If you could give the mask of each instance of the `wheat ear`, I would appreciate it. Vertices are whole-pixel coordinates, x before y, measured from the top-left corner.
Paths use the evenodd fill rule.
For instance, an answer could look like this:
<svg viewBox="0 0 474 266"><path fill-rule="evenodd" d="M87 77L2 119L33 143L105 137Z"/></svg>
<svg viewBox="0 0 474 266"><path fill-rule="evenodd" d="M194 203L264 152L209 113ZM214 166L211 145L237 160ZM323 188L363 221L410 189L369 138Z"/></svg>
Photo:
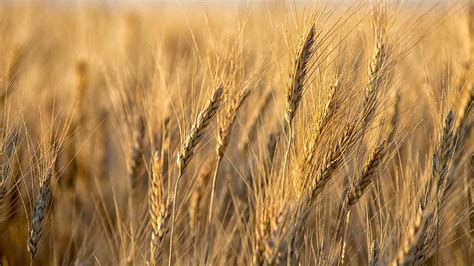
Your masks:
<svg viewBox="0 0 474 266"><path fill-rule="evenodd" d="M388 55L387 50L385 43L385 32L384 27L380 25L375 27L375 33L376 33L374 49L372 59L369 66L369 74L368 72L369 80L368 85L365 91L365 97L363 103L363 124L365 128L373 118L376 108L378 97L379 91L383 83L385 75L385 68L387 64Z"/></svg>
<svg viewBox="0 0 474 266"><path fill-rule="evenodd" d="M385 142L383 142L375 148L371 153L360 175L356 179L356 185L352 187L346 195L345 203L347 206L351 206L355 204L362 196L367 190L373 181L376 175L377 175L378 167L385 154Z"/></svg>
<svg viewBox="0 0 474 266"><path fill-rule="evenodd" d="M149 209L152 231L150 245L150 261L151 265L158 265L158 261L162 250L162 243L168 231L169 211L170 202L165 199L165 195L163 187L163 179L160 159L157 150L153 156L151 166L152 170L149 187L149 194L148 198L149 202Z"/></svg>
<svg viewBox="0 0 474 266"><path fill-rule="evenodd" d="M213 95L206 105L204 109L200 112L184 142L181 146L180 150L177 157L177 161L178 175L182 175L192 156L196 147L200 140L203 134L205 129L216 114L219 108L221 102L223 91L222 86L219 86L215 91Z"/></svg>
<svg viewBox="0 0 474 266"><path fill-rule="evenodd" d="M374 240L371 245L370 247L369 260L369 266L376 266L379 258L379 248L377 240Z"/></svg>
<svg viewBox="0 0 474 266"><path fill-rule="evenodd" d="M52 197L52 191L50 186L53 173L54 166L58 155L54 153L51 161L48 166L46 174L42 180L40 185L39 192L37 196L34 209L31 223L31 227L27 243L28 245L28 250L31 256L31 263L32 263L37 253L38 249L38 244L42 236L44 224L47 212L47 208L49 207Z"/></svg>
<svg viewBox="0 0 474 266"><path fill-rule="evenodd" d="M454 138L453 133L453 113L450 111L446 117L444 123L437 142L437 147L432 157L432 175L434 179L438 185L438 190L442 191L439 197L442 198L444 193L444 188L448 186L446 178L448 171L449 163L452 157L453 153Z"/></svg>
<svg viewBox="0 0 474 266"><path fill-rule="evenodd" d="M170 240L170 252L168 264L171 265L172 259L172 253L171 255L174 232L176 205L176 197L179 184L185 169L193 155L195 149L202 137L204 131L216 114L222 101L223 87L219 86L214 92L211 98L198 115L192 127L190 132L187 136L185 142L182 144L177 156L177 160L178 176L174 186L173 192L172 217Z"/></svg>
<svg viewBox="0 0 474 266"><path fill-rule="evenodd" d="M314 52L313 45L315 41L315 29L314 24L310 29L308 33L302 38L302 42L299 46L295 57L292 69L290 74L286 91L286 105L285 116L286 124L287 128L290 128L303 94L304 87L306 75L308 72L308 64Z"/></svg>

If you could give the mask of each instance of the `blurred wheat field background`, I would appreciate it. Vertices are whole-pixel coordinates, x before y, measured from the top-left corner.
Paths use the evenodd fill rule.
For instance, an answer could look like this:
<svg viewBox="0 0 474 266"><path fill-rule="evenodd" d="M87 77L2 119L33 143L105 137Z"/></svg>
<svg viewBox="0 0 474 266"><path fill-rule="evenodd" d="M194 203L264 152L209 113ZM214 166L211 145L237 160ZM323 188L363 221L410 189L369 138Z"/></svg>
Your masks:
<svg viewBox="0 0 474 266"><path fill-rule="evenodd" d="M33 2L0 5L0 265L425 265L471 265L474 261L474 153L472 104L474 96L474 4L467 2L420 5L379 1L363 1L242 3L225 6L183 4L129 8L95 5L61 5Z"/></svg>

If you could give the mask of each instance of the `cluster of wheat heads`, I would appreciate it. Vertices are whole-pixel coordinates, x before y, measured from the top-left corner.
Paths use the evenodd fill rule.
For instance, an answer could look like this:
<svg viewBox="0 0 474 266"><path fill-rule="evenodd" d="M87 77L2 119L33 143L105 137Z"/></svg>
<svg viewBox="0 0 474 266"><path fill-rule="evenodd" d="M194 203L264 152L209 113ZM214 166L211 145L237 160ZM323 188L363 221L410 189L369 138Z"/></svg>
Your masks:
<svg viewBox="0 0 474 266"><path fill-rule="evenodd" d="M416 264L467 265L474 263L474 198L473 112L474 8L464 4L418 7L356 1L343 4L336 3L241 5L236 9L193 8L135 9L120 8L23 5L0 5L0 265L283 265L412 265Z"/></svg>

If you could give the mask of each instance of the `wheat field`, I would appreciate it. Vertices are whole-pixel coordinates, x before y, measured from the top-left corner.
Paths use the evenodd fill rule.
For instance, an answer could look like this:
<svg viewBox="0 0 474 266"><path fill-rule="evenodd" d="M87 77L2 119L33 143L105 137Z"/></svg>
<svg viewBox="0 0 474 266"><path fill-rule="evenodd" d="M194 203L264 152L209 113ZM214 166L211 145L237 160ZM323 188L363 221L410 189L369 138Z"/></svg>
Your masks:
<svg viewBox="0 0 474 266"><path fill-rule="evenodd" d="M474 4L467 2L446 3L399 1L175 2L135 5L94 2L79 4L50 1L6 2L0 4L0 265L426 265L472 265L474 261L474 117L472 109L474 93Z"/></svg>

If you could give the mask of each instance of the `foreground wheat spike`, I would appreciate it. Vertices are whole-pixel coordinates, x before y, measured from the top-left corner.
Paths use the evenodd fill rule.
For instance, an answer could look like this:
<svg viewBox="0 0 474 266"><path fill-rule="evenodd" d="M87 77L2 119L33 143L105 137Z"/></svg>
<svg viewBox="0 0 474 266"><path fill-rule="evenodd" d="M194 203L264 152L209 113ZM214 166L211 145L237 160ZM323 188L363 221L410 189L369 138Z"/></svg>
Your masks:
<svg viewBox="0 0 474 266"><path fill-rule="evenodd" d="M143 148L145 137L145 123L143 118L140 116L137 118L136 125L133 130L132 137L132 145L130 153L130 157L128 161L129 162L128 167L128 175L132 192L137 186L139 181L138 177L140 169L141 158L140 157L143 152Z"/></svg>
<svg viewBox="0 0 474 266"><path fill-rule="evenodd" d="M303 184L302 182L301 188L303 195L300 203L299 204L299 210L291 237L296 237L298 233L305 224L310 212L312 204L336 171L339 168L344 156L350 149L353 143L354 143L355 125L349 125L337 142L333 144L329 151L326 152L323 158L321 165L314 169L306 170L302 172Z"/></svg>
<svg viewBox="0 0 474 266"><path fill-rule="evenodd" d="M218 110L222 99L223 89L221 85L215 91L213 95L204 108L199 114L192 127L190 132L187 136L184 143L182 144L179 152L177 158L178 175L182 175L193 154L195 149L201 138L204 133L205 129L216 114Z"/></svg>
<svg viewBox="0 0 474 266"><path fill-rule="evenodd" d="M300 44L297 51L296 57L295 57L292 69L290 73L287 87L286 92L286 109L285 114L286 126L290 128L298 107L301 100L304 89L306 75L308 72L308 64L314 52L313 45L315 41L315 29L314 25L313 25Z"/></svg>
<svg viewBox="0 0 474 266"><path fill-rule="evenodd" d="M163 181L161 165L157 150L152 157L152 172L149 187L149 207L150 219L152 230L150 246L150 263L153 265L158 265L158 261L162 250L162 243L168 231L169 211L169 201L165 200L165 195L163 187Z"/></svg>
<svg viewBox="0 0 474 266"><path fill-rule="evenodd" d="M228 145L234 123L237 116L238 111L251 92L249 89L244 89L240 94L231 100L227 109L224 113L222 117L219 122L217 138L217 146L216 150L217 156L216 169L213 176L211 192L211 197L209 209L209 215L212 216L212 208L214 197L216 181L219 167L221 161L224 155L226 148Z"/></svg>
<svg viewBox="0 0 474 266"><path fill-rule="evenodd" d="M375 43L374 47L373 56L369 66L369 74L368 72L369 80L368 85L365 91L365 97L363 103L363 120L364 126L367 126L373 118L376 108L379 92L383 83L386 74L384 73L387 62L388 57L387 50L385 43L385 28L381 25L375 25Z"/></svg>
<svg viewBox="0 0 474 266"><path fill-rule="evenodd" d="M438 139L437 146L432 158L432 175L434 179L438 184L438 188L441 192L440 197L442 198L444 193L444 189L448 186L446 178L450 161L453 153L453 147L454 143L453 134L453 114L450 110L444 122L443 127Z"/></svg>
<svg viewBox="0 0 474 266"><path fill-rule="evenodd" d="M385 142L383 141L374 148L365 164L361 173L359 176L352 178L355 179L355 184L351 186L343 192L342 201L339 206L337 217L337 223L333 250L340 250L341 253L333 256L343 258L342 254L345 252L347 227L349 224L351 206L357 203L362 196L367 190L377 175L378 167L385 153ZM379 254L373 254L377 256Z"/></svg>
<svg viewBox="0 0 474 266"><path fill-rule="evenodd" d="M433 178L432 182L428 183L425 196L420 200L418 212L411 227L409 236L405 239L405 243L399 250L398 254L392 265L410 265L423 263L427 258L425 251L429 245L433 247L438 228L437 223L431 227L429 223L435 212L439 217L439 205L444 202L446 194L446 189L448 185L447 174L453 152L453 114L450 110L444 120L442 129L440 132L433 156L431 170L431 174ZM430 185L435 183L435 187Z"/></svg>
<svg viewBox="0 0 474 266"><path fill-rule="evenodd" d="M454 117L452 111L449 111L444 121L442 129L439 134L434 153L432 157L432 165L431 169L432 179L435 185L435 195L430 205L431 211L436 217L434 225L427 228L426 237L426 243L422 248L425 250L429 250L435 246L437 251L439 247L439 223L441 208L447 200L448 192L452 186L453 180L449 177L452 175L451 171L453 162L452 162L454 151L456 147L455 138L453 130L454 124ZM418 261L422 262L426 259L422 256Z"/></svg>
<svg viewBox="0 0 474 266"><path fill-rule="evenodd" d="M352 187L349 191L346 196L345 204L348 206L354 205L361 197L369 187L372 182L377 174L377 170L380 163L384 156L385 142L380 143L372 152L368 160L365 164L361 174L356 180L356 185Z"/></svg>
<svg viewBox="0 0 474 266"><path fill-rule="evenodd" d="M215 195L215 190L217 178L219 170L220 163L223 157L231 135L232 128L236 118L238 111L243 103L250 93L250 89L244 89L242 92L231 100L226 111L224 112L223 117L219 120L217 139L217 146L216 151L217 155L217 159L211 186L211 194L209 203L208 216L208 226L210 226L212 220L213 214L213 207ZM208 241L210 241L211 232L210 228L207 228L208 236ZM208 255L206 251L206 260ZM208 242L208 248L210 245Z"/></svg>
<svg viewBox="0 0 474 266"><path fill-rule="evenodd" d="M320 192L324 187L327 182L339 165L340 162L342 161L344 152L346 152L350 145L353 140L354 134L354 126L349 126L343 134L339 141L333 145L332 149L328 151L324 157L323 162L319 170L316 174L316 178L315 178L310 181L309 192L309 197L312 201Z"/></svg>
<svg viewBox="0 0 474 266"><path fill-rule="evenodd" d="M43 231L44 223L49 205L52 198L52 193L50 185L57 156L58 155L54 154L52 159L46 170L46 174L42 180L40 186L39 193L36 199L31 224L31 228L28 239L28 249L30 253L32 262L35 257L38 249L38 244L42 236Z"/></svg>
<svg viewBox="0 0 474 266"><path fill-rule="evenodd" d="M177 158L178 177L174 185L173 194L172 215L171 213L172 220L171 227L169 264L171 264L172 257L171 255L173 239L176 214L176 197L180 181L185 169L193 155L195 149L202 137L206 128L217 113L221 104L223 91L223 87L219 86L214 92L211 98L206 105L201 111L194 122L190 132L187 136L178 153Z"/></svg>

